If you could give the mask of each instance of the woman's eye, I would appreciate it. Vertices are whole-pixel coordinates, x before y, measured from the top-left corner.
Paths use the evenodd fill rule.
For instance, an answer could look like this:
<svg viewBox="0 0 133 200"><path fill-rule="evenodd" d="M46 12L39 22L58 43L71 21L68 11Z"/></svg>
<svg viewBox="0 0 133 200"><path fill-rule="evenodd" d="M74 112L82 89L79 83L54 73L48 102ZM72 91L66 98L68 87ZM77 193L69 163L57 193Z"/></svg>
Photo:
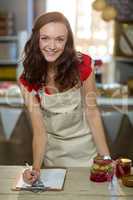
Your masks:
<svg viewBox="0 0 133 200"><path fill-rule="evenodd" d="M65 40L62 38L57 38L57 41L62 42Z"/></svg>
<svg viewBox="0 0 133 200"><path fill-rule="evenodd" d="M48 40L48 38L46 37L42 37L41 40Z"/></svg>

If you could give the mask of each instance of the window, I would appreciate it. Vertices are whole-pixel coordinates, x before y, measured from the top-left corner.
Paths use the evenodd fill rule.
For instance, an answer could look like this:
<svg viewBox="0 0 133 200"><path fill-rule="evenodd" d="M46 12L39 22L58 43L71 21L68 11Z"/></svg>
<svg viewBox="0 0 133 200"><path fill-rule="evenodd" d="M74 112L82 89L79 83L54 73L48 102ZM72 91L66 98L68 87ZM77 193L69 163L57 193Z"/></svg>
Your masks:
<svg viewBox="0 0 133 200"><path fill-rule="evenodd" d="M101 13L96 11L92 9L92 2L95 0L69 0L67 1L57 0L53 2L53 0L47 0L46 9L46 11L59 11L64 13L64 14L68 19L71 25L74 35L75 39L75 43L76 49L85 53L89 54L94 58L102 58L102 59L106 58L111 55L112 55L113 51L114 40L113 37L113 22L107 22L103 21L101 17ZM71 1L69 5L68 1ZM71 3L71 8L70 10L70 5Z"/></svg>

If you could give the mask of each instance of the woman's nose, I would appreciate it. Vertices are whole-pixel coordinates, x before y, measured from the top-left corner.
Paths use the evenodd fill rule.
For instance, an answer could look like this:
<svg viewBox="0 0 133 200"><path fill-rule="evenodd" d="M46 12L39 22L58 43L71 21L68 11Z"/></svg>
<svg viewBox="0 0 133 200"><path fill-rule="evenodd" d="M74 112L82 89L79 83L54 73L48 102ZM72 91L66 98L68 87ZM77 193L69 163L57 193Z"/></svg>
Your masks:
<svg viewBox="0 0 133 200"><path fill-rule="evenodd" d="M56 44L54 40L51 40L49 43L49 48L53 50L56 49Z"/></svg>

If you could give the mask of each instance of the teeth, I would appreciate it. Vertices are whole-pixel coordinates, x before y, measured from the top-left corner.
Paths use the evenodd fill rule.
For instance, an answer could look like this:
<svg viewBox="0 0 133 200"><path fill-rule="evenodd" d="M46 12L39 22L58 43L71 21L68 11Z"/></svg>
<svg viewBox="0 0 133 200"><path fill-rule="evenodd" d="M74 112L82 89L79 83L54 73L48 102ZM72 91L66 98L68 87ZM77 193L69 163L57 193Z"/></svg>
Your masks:
<svg viewBox="0 0 133 200"><path fill-rule="evenodd" d="M49 50L51 51L47 50L45 51L49 53L54 53L55 51L54 49L53 51Z"/></svg>

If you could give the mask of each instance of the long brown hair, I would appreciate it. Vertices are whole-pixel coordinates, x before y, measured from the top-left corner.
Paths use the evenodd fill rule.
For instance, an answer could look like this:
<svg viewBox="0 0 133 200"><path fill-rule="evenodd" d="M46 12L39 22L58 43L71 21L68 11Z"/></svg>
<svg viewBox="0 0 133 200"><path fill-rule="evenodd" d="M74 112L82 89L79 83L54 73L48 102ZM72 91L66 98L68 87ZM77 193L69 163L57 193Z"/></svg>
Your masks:
<svg viewBox="0 0 133 200"><path fill-rule="evenodd" d="M24 78L30 83L32 83L40 85L45 85L46 83L47 74L48 68L48 64L41 52L39 46L39 32L42 26L43 26L51 22L59 22L64 24L67 28L68 32L68 36L64 51L58 59L56 60L55 65L57 70L57 74L55 78L55 81L59 87L59 90L63 90L67 88L71 88L79 82L79 75L77 66L78 60L74 46L73 34L70 25L68 21L64 15L58 12L50 12L43 14L36 19L32 31L32 33L24 48L24 59L23 63L24 69Z"/></svg>

